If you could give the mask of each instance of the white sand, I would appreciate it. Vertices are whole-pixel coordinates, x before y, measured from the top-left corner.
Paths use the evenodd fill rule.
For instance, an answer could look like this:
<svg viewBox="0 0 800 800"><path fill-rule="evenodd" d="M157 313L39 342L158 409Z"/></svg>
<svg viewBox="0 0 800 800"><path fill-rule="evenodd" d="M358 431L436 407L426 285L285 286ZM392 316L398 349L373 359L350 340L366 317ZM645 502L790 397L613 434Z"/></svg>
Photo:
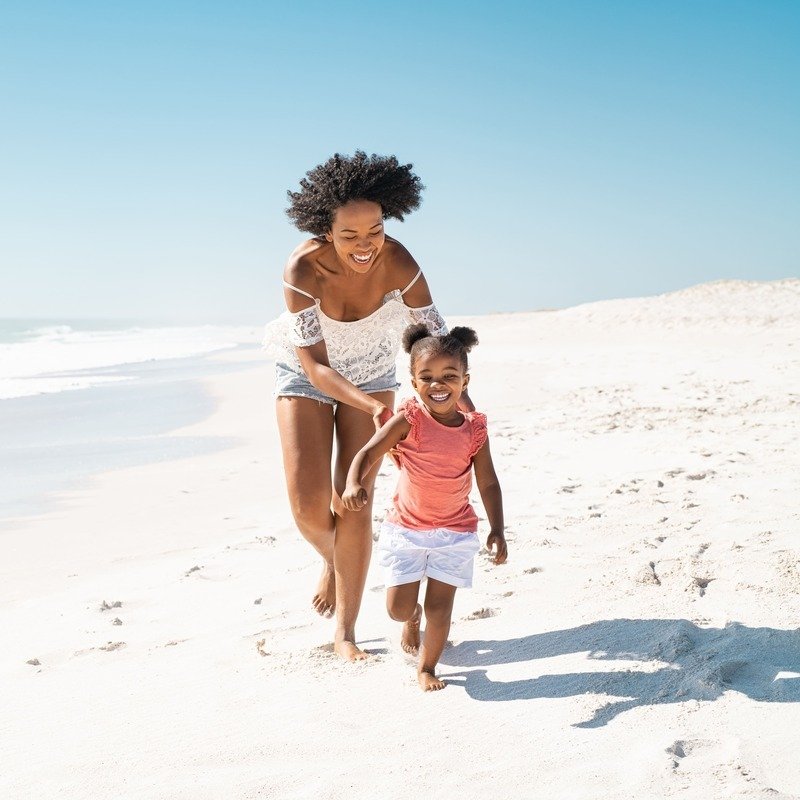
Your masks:
<svg viewBox="0 0 800 800"><path fill-rule="evenodd" d="M56 511L4 533L0 573L0 798L24 798L527 798L786 798L800 795L800 563L800 280L763 284L720 282L661 297L598 303L562 311L469 318L483 340L473 355L473 398L490 415L493 449L503 483L510 548L509 564L495 568L479 555L474 590L458 592L451 639L440 670L451 685L432 696L418 691L413 668L398 648L397 626L385 616L379 571L370 571L359 628L362 644L375 654L366 664L341 664L328 649L333 623L316 617L309 605L319 566L293 527L284 494L268 366L217 376L210 383L221 404L214 417L180 434L234 436L242 445L213 455L108 473L65 497ZM378 490L380 509L394 486L393 468L385 465Z"/></svg>

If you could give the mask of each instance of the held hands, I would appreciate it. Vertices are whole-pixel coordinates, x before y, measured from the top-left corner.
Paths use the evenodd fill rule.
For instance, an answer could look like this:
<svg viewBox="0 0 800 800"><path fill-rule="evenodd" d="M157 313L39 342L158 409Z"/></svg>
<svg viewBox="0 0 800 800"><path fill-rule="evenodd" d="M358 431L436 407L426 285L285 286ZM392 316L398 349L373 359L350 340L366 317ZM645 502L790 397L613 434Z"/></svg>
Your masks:
<svg viewBox="0 0 800 800"><path fill-rule="evenodd" d="M506 563L508 552L506 541L503 532L493 532L489 534L486 542L486 546L490 553L496 548L495 556L491 559L496 565Z"/></svg>
<svg viewBox="0 0 800 800"><path fill-rule="evenodd" d="M342 501L345 508L351 511L357 511L364 507L368 501L368 497L367 490L359 484L348 484L342 496Z"/></svg>
<svg viewBox="0 0 800 800"><path fill-rule="evenodd" d="M380 430L393 416L393 412L389 408L382 404L372 415L376 431Z"/></svg>

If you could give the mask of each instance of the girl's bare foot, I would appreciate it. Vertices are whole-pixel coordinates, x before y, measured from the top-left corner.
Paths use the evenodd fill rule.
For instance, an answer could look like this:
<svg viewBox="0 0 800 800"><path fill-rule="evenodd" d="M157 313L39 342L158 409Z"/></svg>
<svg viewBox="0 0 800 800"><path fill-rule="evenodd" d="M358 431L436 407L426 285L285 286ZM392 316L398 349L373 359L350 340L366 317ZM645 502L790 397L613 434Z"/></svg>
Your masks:
<svg viewBox="0 0 800 800"><path fill-rule="evenodd" d="M412 617L403 624L401 639L401 647L407 653L414 655L418 653L420 642L420 624L422 612L421 604L417 604Z"/></svg>
<svg viewBox="0 0 800 800"><path fill-rule="evenodd" d="M317 591L312 600L312 604L314 608L321 616L329 618L332 617L335 609L335 575L333 565L326 562L323 567L323 571L318 584Z"/></svg>
<svg viewBox="0 0 800 800"><path fill-rule="evenodd" d="M431 672L421 671L418 672L418 681L423 691L437 691L445 688L446 684L442 680L438 678Z"/></svg>
<svg viewBox="0 0 800 800"><path fill-rule="evenodd" d="M346 640L334 642L334 652L345 660L353 662L354 661L366 660L369 657L367 653L360 649L354 642Z"/></svg>

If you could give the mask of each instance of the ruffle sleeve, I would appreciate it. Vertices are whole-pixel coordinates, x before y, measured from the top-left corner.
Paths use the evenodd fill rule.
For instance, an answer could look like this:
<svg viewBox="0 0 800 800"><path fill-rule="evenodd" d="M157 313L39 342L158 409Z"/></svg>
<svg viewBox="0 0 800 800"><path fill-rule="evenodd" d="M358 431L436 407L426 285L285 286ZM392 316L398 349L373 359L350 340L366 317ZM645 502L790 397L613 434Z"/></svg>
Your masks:
<svg viewBox="0 0 800 800"><path fill-rule="evenodd" d="M398 407L398 412L402 413L404 417L410 426L410 430L403 441L406 442L418 442L418 436L420 415L423 413L418 401L413 397L409 397L402 401Z"/></svg>
<svg viewBox="0 0 800 800"><path fill-rule="evenodd" d="M467 415L471 425L470 458L474 458L475 455L485 443L488 437L487 419L485 414L478 412L472 412Z"/></svg>

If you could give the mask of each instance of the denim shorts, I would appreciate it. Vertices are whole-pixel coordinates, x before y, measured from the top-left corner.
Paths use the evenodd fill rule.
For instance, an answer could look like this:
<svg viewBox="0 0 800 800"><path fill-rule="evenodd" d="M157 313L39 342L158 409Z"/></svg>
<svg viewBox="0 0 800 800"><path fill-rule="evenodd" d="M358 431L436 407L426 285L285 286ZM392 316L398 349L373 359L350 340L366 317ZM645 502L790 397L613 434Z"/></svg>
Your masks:
<svg viewBox="0 0 800 800"><path fill-rule="evenodd" d="M336 406L338 401L328 396L312 385L303 371L281 362L276 362L276 379L275 396L305 397ZM396 379L396 372L394 367L383 375L361 384L357 388L368 394L399 390L399 384Z"/></svg>

